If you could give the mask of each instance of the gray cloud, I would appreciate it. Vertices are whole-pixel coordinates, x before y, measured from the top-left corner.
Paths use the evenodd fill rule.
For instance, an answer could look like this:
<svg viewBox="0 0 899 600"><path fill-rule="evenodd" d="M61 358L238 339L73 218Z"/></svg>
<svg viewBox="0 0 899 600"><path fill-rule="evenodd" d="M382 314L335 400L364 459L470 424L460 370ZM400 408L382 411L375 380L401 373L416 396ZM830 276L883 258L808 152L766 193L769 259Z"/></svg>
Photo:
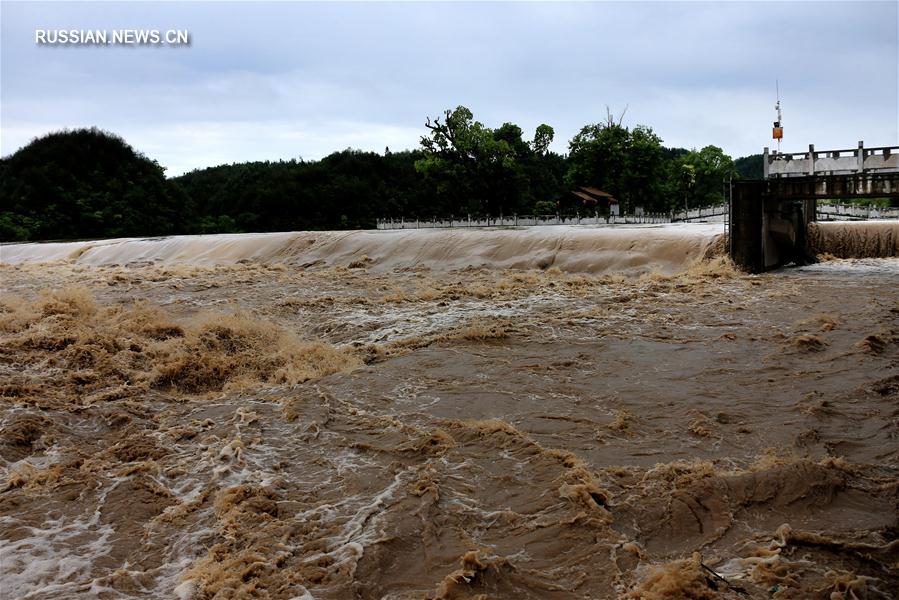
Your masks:
<svg viewBox="0 0 899 600"><path fill-rule="evenodd" d="M0 150L5 156L38 135L60 128L95 125L116 132L175 173L223 162L301 157L312 159L346 147L378 150L416 147L425 117L463 103L480 119L492 127L511 120L530 132L543 121L556 127L555 150L563 151L580 126L603 119L606 104L616 112L627 106L626 124L650 124L669 146L696 147L714 143L736 156L757 152L770 143L775 78L780 79L786 129L785 149L852 147L861 138L869 145L896 144L899 69L896 2L731 2L451 4L447 3L3 3L2 9L2 87L0 91ZM37 47L33 29L38 28L188 28L194 42L189 48Z"/></svg>

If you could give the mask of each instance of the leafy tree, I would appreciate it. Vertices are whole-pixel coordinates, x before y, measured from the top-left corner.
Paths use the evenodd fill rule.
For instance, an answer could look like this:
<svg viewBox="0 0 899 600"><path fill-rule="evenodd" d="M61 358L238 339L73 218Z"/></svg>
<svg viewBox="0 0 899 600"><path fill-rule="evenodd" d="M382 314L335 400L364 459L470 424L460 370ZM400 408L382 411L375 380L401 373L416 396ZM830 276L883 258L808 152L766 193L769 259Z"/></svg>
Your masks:
<svg viewBox="0 0 899 600"><path fill-rule="evenodd" d="M536 215L547 215L556 214L558 209L556 203L549 201L539 201L535 204L534 211Z"/></svg>
<svg viewBox="0 0 899 600"><path fill-rule="evenodd" d="M532 145L533 151L539 155L544 155L548 150L549 145L552 143L555 134L554 130L550 125L542 124L537 127Z"/></svg>
<svg viewBox="0 0 899 600"><path fill-rule="evenodd" d="M734 166L732 159L717 146L709 145L698 151L692 151L681 159L683 164L692 167L694 174L694 185L689 196L691 201L689 206L707 206L721 203L725 200L724 182L739 175Z"/></svg>
<svg viewBox="0 0 899 600"><path fill-rule="evenodd" d="M651 210L659 210L665 206L664 183L665 179L664 160L662 141L648 126L638 126L631 130L623 126L608 111L605 122L586 126L571 139L568 170L565 180L570 187L594 186L615 196L627 211L638 205L644 206Z"/></svg>
<svg viewBox="0 0 899 600"><path fill-rule="evenodd" d="M474 119L472 112L463 105L453 110L446 110L442 118L427 119L425 126L430 132L421 138L423 156L416 164L416 169L424 176L425 184L431 187L438 202L455 214L475 213L500 214L531 209L535 201L534 190L544 191L555 186L546 180L554 178L553 170L542 160L548 156L547 149L553 138L553 129L547 125L538 126L533 142L524 142L522 130L516 125L507 122L494 131Z"/></svg>
<svg viewBox="0 0 899 600"><path fill-rule="evenodd" d="M686 212L690 206L689 201L694 195L696 183L696 169L694 165L687 163L681 163L679 171L679 187L684 199L684 203L683 207Z"/></svg>
<svg viewBox="0 0 899 600"><path fill-rule="evenodd" d="M664 182L664 161L662 149L662 141L649 127L637 126L630 133L622 181L625 205L630 208L640 205L653 212L659 212L665 209Z"/></svg>

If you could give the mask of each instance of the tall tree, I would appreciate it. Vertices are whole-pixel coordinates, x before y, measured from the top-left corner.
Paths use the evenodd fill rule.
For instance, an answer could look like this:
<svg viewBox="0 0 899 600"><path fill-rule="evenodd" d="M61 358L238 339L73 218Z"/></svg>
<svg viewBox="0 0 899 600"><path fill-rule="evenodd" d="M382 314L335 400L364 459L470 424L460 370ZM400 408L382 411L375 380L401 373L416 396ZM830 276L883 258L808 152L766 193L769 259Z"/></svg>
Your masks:
<svg viewBox="0 0 899 600"><path fill-rule="evenodd" d="M722 149L716 146L710 145L698 151L694 150L682 158L682 164L691 166L695 174L695 184L689 196L691 200L690 206L707 206L722 203L725 199L725 182L740 175L735 169L732 158L725 154Z"/></svg>
<svg viewBox="0 0 899 600"><path fill-rule="evenodd" d="M549 145L552 143L555 133L553 128L546 124L542 124L537 127L532 144L533 151L539 155L544 155L548 150Z"/></svg>
<svg viewBox="0 0 899 600"><path fill-rule="evenodd" d="M665 179L662 140L647 126L638 126L631 130L624 126L608 112L605 122L586 126L579 131L570 142L569 164L566 182L569 186L594 186L615 196L627 211L639 205L656 211L665 204L663 183Z"/></svg>
<svg viewBox="0 0 899 600"><path fill-rule="evenodd" d="M625 205L629 207L642 206L652 212L660 212L666 208L666 200L664 194L664 161L662 149L662 141L650 127L637 125L630 133L622 181Z"/></svg>
<svg viewBox="0 0 899 600"><path fill-rule="evenodd" d="M426 184L432 186L439 203L450 206L455 215L470 212L496 215L531 209L535 200L534 190L548 187L542 177L552 178L550 170L540 168L540 162L547 154L547 149L552 140L554 130L546 124L538 127L533 142L524 141L521 127L511 123L505 123L495 131L474 120L472 112L462 105L453 110L446 110L442 118L428 119L425 125L430 133L421 138L423 157L416 164L416 169L423 174Z"/></svg>

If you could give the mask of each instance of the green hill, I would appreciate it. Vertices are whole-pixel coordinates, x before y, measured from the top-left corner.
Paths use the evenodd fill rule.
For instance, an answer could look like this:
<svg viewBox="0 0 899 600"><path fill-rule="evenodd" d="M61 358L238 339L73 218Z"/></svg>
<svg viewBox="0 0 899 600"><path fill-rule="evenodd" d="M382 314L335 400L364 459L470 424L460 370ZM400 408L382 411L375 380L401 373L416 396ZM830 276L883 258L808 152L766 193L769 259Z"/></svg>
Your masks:
<svg viewBox="0 0 899 600"><path fill-rule="evenodd" d="M185 232L193 218L189 198L177 185L166 179L163 168L135 150L119 137L107 132L92 128L52 133L37 139L0 162L0 240L100 238L108 237L157 235Z"/></svg>

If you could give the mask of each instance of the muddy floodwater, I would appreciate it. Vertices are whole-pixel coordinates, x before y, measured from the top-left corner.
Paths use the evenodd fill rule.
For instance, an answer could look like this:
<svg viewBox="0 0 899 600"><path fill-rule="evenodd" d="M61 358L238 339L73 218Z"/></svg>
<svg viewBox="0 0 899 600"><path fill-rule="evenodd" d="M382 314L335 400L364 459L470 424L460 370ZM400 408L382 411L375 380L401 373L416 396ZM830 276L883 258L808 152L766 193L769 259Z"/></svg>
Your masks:
<svg viewBox="0 0 899 600"><path fill-rule="evenodd" d="M389 244L436 233L404 232L354 246L344 238L265 238L273 247L234 250L235 237L185 242L161 261L160 246L6 246L0 259L0 592L3 598L527 599L874 599L899 597L899 258L826 259L817 264L759 275L740 274L720 254L722 243L715 229L691 228L597 247L581 233L512 235L465 254L473 236L422 238L402 252Z"/></svg>

